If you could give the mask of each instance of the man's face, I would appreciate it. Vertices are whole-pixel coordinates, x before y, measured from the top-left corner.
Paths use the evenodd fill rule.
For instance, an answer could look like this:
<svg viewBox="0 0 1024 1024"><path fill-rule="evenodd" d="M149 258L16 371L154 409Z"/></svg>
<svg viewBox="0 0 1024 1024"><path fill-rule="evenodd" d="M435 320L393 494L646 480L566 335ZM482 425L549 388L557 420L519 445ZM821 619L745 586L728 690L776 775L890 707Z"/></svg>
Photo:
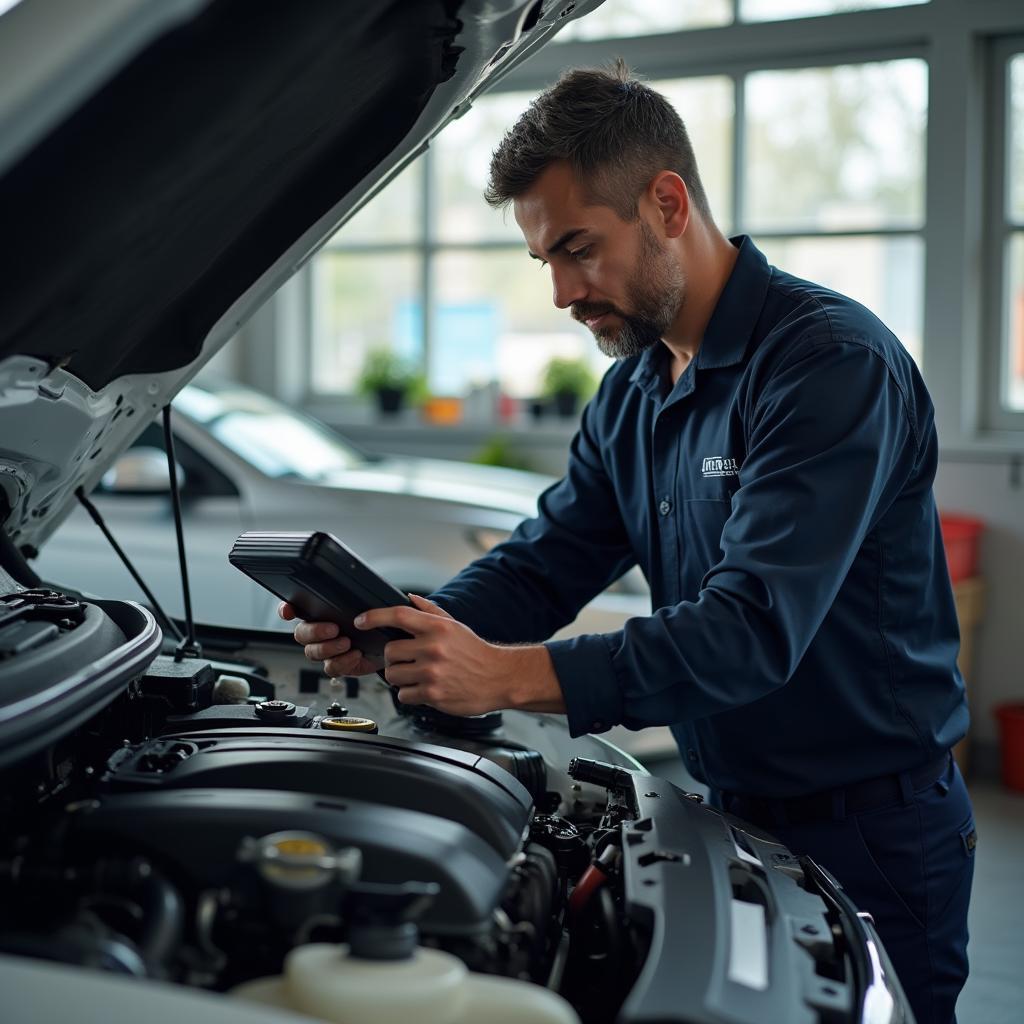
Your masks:
<svg viewBox="0 0 1024 1024"><path fill-rule="evenodd" d="M514 201L515 216L532 256L549 266L552 278L554 303L593 330L600 351L616 359L637 355L658 342L672 324L683 305L686 280L677 259L665 247L652 227L641 217L631 222L623 221L610 207L589 205L568 166L558 162L547 168L530 190Z"/></svg>

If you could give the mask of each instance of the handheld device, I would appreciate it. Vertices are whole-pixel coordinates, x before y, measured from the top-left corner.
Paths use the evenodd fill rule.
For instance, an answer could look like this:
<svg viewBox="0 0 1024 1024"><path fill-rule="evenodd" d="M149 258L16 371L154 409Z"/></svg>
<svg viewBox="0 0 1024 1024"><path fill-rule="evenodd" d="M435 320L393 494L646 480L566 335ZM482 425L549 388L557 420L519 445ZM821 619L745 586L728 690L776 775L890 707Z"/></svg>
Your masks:
<svg viewBox="0 0 1024 1024"><path fill-rule="evenodd" d="M338 623L341 630L365 656L383 661L383 648L390 640L408 638L410 634L396 628L358 630L352 622L358 614L373 608L413 604L408 597L381 577L332 534L321 532L286 532L248 531L238 537L228 556L231 564L278 597L292 605L303 619Z"/></svg>

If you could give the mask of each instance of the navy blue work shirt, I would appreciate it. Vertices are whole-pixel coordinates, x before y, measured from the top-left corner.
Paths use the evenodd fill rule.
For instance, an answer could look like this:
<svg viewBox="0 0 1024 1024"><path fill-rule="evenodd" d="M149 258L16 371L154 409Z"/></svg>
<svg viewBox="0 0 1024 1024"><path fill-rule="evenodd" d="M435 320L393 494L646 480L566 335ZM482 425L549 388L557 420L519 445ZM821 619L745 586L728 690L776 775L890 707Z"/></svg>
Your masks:
<svg viewBox="0 0 1024 1024"><path fill-rule="evenodd" d="M653 614L629 619L618 632L547 642L575 736L621 723L632 729L670 724L691 774L717 789L781 799L919 767L964 736L968 719L962 680L956 666L959 633L932 489L938 451L932 404L916 365L891 332L868 310L849 298L772 268L750 240L741 236L736 264L710 320L697 355L672 387L664 344L609 368L573 439L567 476L542 494L538 515L444 586L434 598L479 635L493 642L541 641L572 620L580 607L636 563L651 587Z"/></svg>

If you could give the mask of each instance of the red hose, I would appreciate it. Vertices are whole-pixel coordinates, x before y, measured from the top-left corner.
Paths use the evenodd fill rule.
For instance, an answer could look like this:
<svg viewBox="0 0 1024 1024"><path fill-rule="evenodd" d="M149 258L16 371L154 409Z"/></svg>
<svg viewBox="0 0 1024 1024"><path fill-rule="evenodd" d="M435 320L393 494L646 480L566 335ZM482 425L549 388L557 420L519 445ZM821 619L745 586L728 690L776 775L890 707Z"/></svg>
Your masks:
<svg viewBox="0 0 1024 1024"><path fill-rule="evenodd" d="M583 911L596 891L607 881L608 876L598 864L591 864L582 875L579 882L574 889L569 900L568 908L571 916L577 916Z"/></svg>

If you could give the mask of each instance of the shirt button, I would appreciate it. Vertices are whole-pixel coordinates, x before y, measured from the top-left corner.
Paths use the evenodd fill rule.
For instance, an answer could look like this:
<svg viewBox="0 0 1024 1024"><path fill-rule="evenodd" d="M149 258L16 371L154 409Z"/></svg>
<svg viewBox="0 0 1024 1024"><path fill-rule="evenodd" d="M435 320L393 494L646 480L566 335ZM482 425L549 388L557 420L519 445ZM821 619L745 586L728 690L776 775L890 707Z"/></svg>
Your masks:
<svg viewBox="0 0 1024 1024"><path fill-rule="evenodd" d="M670 500L666 498L661 501L658 507L659 513L663 516L668 516L672 509L672 504Z"/></svg>
<svg viewBox="0 0 1024 1024"><path fill-rule="evenodd" d="M687 750L687 756L688 760L692 762L696 762L698 758L696 751L692 748Z"/></svg>
<svg viewBox="0 0 1024 1024"><path fill-rule="evenodd" d="M606 724L599 720L591 723L591 732L599 732L605 730L605 725Z"/></svg>

